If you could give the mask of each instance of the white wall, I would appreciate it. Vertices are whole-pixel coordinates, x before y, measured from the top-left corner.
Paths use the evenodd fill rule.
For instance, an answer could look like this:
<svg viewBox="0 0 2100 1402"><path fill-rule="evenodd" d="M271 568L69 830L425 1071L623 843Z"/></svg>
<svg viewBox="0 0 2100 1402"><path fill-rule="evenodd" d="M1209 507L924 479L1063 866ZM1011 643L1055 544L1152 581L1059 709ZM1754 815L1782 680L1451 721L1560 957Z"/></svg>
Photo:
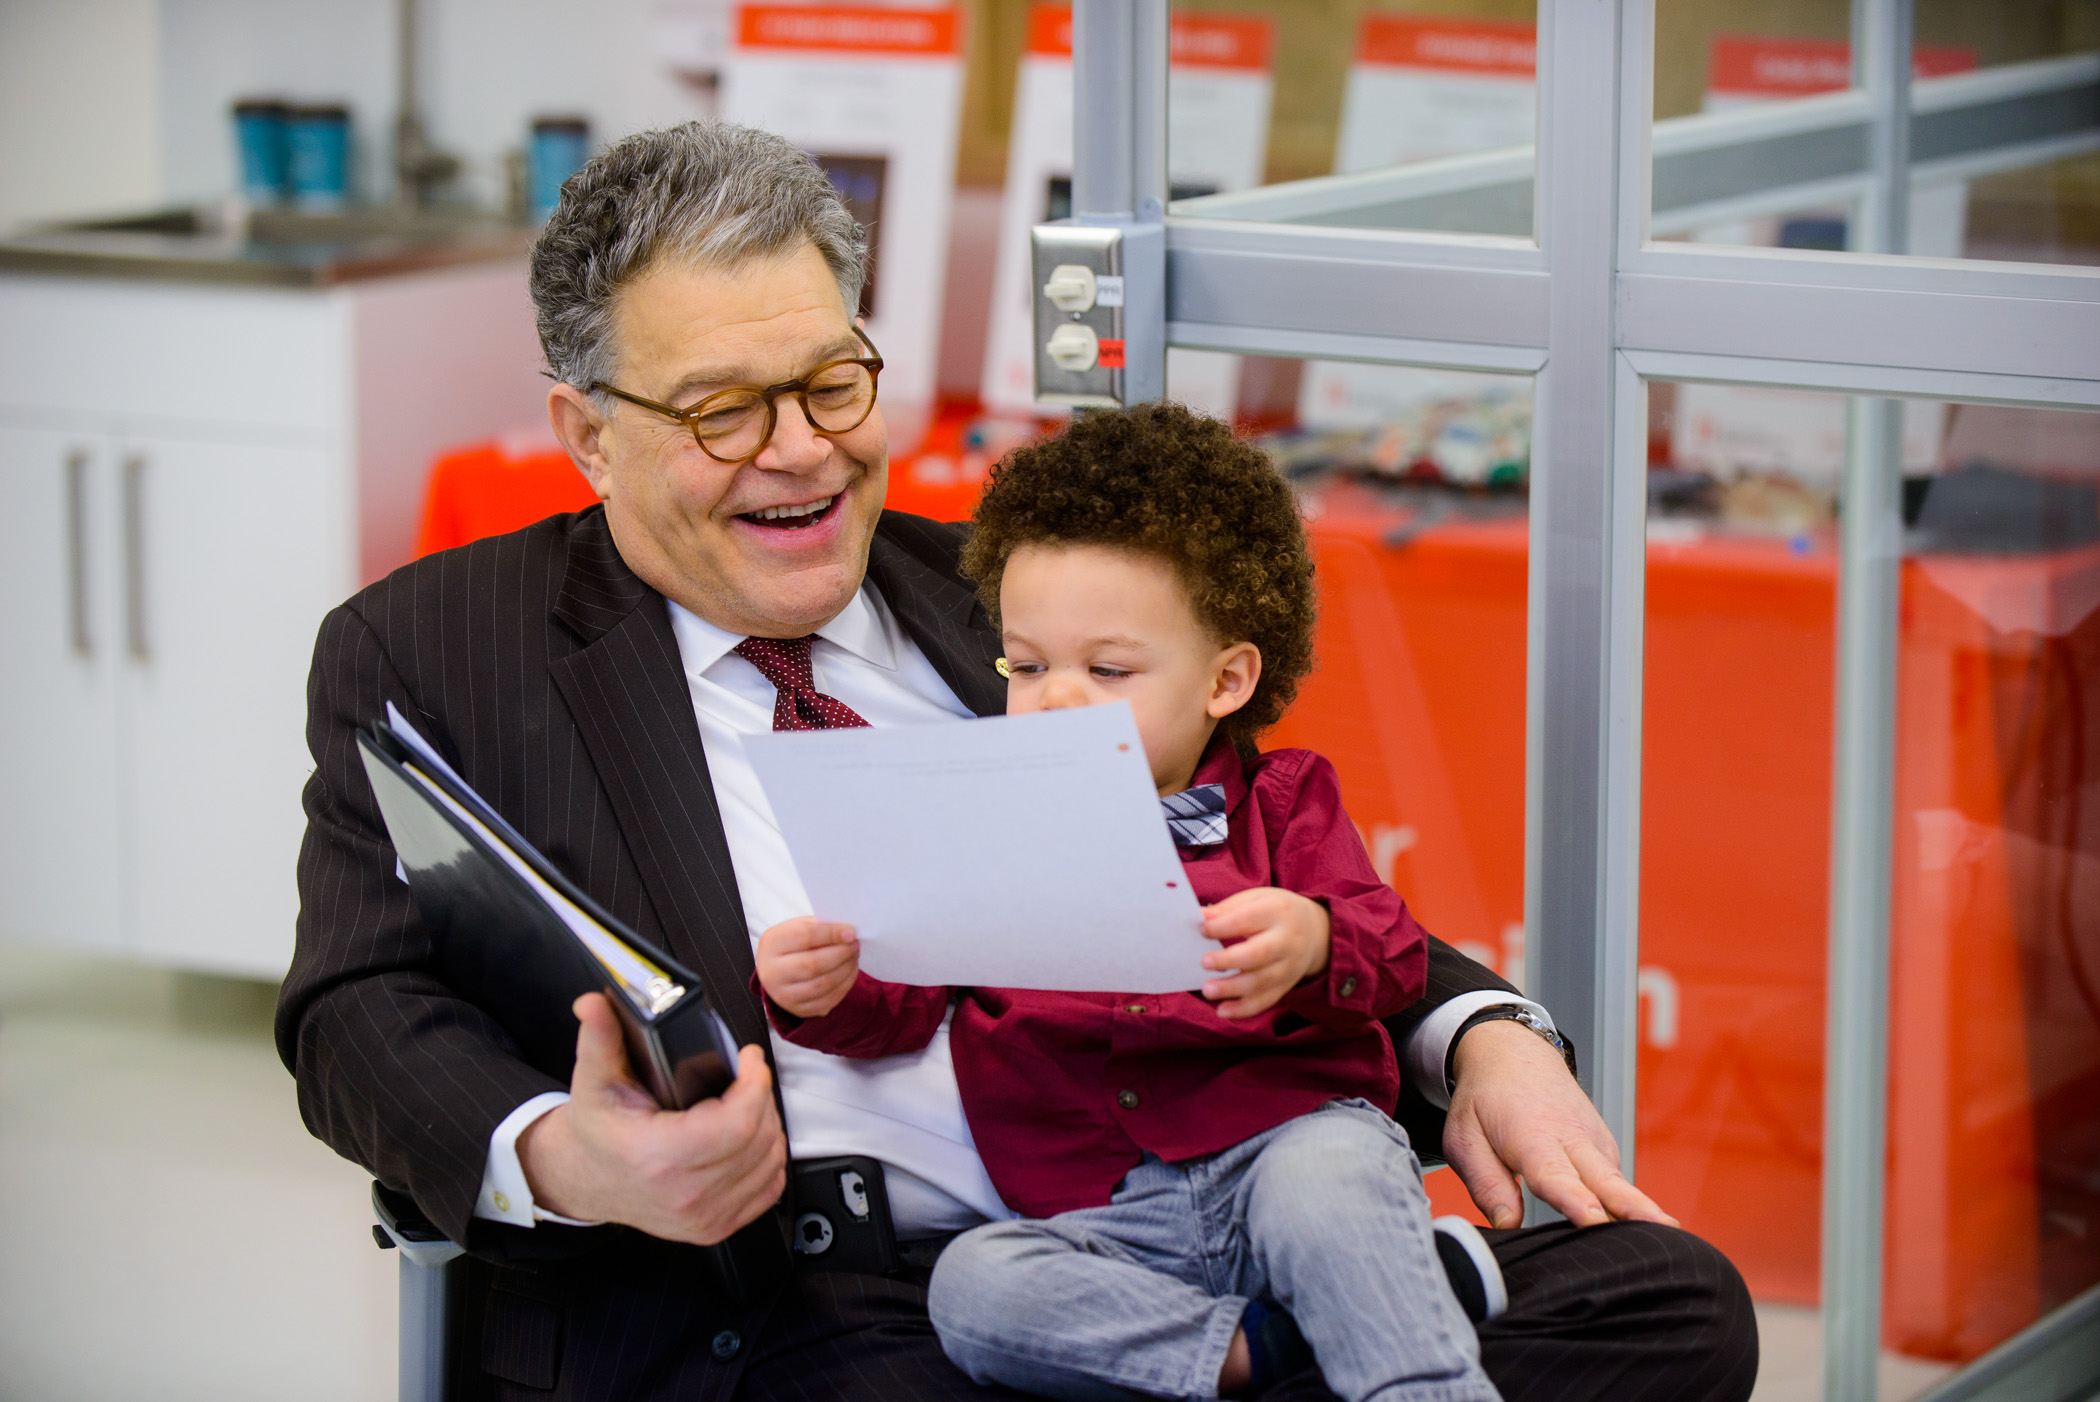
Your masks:
<svg viewBox="0 0 2100 1402"><path fill-rule="evenodd" d="M369 197L390 188L391 119L395 101L395 4L390 0L159 0L161 199L177 203L217 200L233 192L237 176L229 106L239 98L258 96L347 103L353 111L353 185Z"/></svg>
<svg viewBox="0 0 2100 1402"><path fill-rule="evenodd" d="M159 192L158 102L159 98L158 0L0 0L0 230L29 221L142 208L153 203Z"/></svg>
<svg viewBox="0 0 2100 1402"><path fill-rule="evenodd" d="M506 193L504 155L524 144L534 116L584 114L598 145L634 130L706 114L705 98L676 79L651 51L653 0L420 0L418 97L432 140L466 160L462 190L476 205L499 208ZM396 0L162 0L162 133L168 199L214 200L231 190L236 174L228 108L238 98L254 95L344 101L351 105L359 164L355 179L366 198L383 199L392 191L392 127L396 106Z"/></svg>
<svg viewBox="0 0 2100 1402"><path fill-rule="evenodd" d="M466 185L476 203L493 207L503 198L503 153L524 143L533 116L581 114L589 120L595 148L634 131L709 115L711 101L676 78L653 51L655 0L596 0L587 6L571 0L422 0L423 105L435 141L467 160Z"/></svg>
<svg viewBox="0 0 2100 1402"><path fill-rule="evenodd" d="M396 106L396 0L0 0L0 225L221 199L233 190L236 172L229 106L247 95L347 102L353 111L357 188L369 199L390 194L392 125ZM634 130L708 114L709 96L679 80L655 54L655 0L420 0L421 101L434 140L467 160L464 190L476 203L494 207L504 198L504 154L523 145L534 115L582 113L598 145Z"/></svg>

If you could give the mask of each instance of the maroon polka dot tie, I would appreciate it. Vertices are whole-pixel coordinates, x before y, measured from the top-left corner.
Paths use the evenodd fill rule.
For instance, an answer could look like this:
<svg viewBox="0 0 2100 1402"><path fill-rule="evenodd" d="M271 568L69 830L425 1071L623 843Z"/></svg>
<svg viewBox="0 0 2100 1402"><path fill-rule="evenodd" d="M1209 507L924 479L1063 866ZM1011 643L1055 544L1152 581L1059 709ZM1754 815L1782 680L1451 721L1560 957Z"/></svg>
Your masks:
<svg viewBox="0 0 2100 1402"><path fill-rule="evenodd" d="M781 731L866 727L869 723L841 701L815 690L811 659L811 637L789 639L747 637L732 650L752 663L777 690L772 729Z"/></svg>

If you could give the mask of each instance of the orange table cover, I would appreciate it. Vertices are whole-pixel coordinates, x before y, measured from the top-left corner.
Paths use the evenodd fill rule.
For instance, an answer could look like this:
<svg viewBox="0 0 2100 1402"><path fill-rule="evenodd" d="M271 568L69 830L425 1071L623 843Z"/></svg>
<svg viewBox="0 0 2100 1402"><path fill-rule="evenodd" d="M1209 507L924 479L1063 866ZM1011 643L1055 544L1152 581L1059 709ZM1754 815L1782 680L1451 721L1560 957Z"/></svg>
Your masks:
<svg viewBox="0 0 2100 1402"><path fill-rule="evenodd" d="M2100 751L2084 742L2100 665L2100 548L2015 559L1924 558L1904 565L1895 840L1885 1343L1908 1354L1970 1359L2100 1276L2100 1000L2100 871L2074 806L2100 783ZM1709 537L1649 547L1645 666L1636 1171L1642 1187L1732 1257L1762 1300L1817 1300L1836 561L1827 546ZM1522 521L1442 525L1410 536L1408 515L1345 483L1309 498L1322 601L1320 667L1273 738L1327 752L1374 858L1430 929L1507 973L1521 974L1526 534ZM1446 1210L1464 1202L1450 1174L1434 1175L1431 1196Z"/></svg>
<svg viewBox="0 0 2100 1402"><path fill-rule="evenodd" d="M490 536L515 531L553 514L583 509L598 499L581 473L561 450L513 453L496 440L455 449L435 460L426 490L424 511L417 542L417 557Z"/></svg>

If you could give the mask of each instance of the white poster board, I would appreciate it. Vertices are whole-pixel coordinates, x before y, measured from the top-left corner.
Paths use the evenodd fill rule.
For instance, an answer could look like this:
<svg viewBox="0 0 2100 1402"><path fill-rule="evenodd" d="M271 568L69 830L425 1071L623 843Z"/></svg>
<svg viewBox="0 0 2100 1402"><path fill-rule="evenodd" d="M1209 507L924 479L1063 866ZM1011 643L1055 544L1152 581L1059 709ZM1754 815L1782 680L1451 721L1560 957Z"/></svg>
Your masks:
<svg viewBox="0 0 2100 1402"><path fill-rule="evenodd" d="M1443 157L1528 144L1534 140L1536 40L1532 25L1407 14L1374 14L1364 17L1346 83L1335 163L1335 173L1355 173ZM1319 429L1361 428L1408 417L1423 406L1441 400L1516 394L1511 377L1344 362L1308 361L1301 380L1298 414L1302 426Z"/></svg>
<svg viewBox="0 0 2100 1402"><path fill-rule="evenodd" d="M722 84L722 118L774 132L816 155L871 236L871 279L861 301L869 335L886 359L881 388L894 453L909 449L930 419L936 391L938 350L963 79L960 15L953 5L924 6L748 4L738 6Z"/></svg>
<svg viewBox="0 0 2100 1402"><path fill-rule="evenodd" d="M981 399L994 412L1025 414L1056 412L1034 404L1032 306L1028 231L1032 225L1069 214L1073 142L1073 91L1069 5L1033 4L1016 90ZM1170 183L1176 197L1247 189L1261 183L1272 96L1272 26L1265 17L1175 12L1170 23L1171 60L1168 103ZM1228 418L1235 407L1239 357L1222 353L1173 349L1168 354L1167 395L1204 412Z"/></svg>
<svg viewBox="0 0 2100 1402"><path fill-rule="evenodd" d="M1782 471L1820 489L1834 490L1841 474L1846 448L1846 398L1837 395L1742 386L1689 384L1678 386L1671 430L1671 455L1674 466L1722 475ZM1850 83L1850 50L1846 41L1719 34L1712 43L1704 111L1721 111L1797 99L1847 88ZM1734 245L1844 247L1849 210L1841 205L1706 227L1695 232L1696 241ZM1968 196L1966 181L1913 187L1910 219L1911 252L1925 256L1960 257ZM1939 402L1905 401L1903 461L1907 470L1932 470L1939 462L1945 415ZM1913 51L1914 77L1923 78L1973 69L1974 54L1962 49L1920 48Z"/></svg>

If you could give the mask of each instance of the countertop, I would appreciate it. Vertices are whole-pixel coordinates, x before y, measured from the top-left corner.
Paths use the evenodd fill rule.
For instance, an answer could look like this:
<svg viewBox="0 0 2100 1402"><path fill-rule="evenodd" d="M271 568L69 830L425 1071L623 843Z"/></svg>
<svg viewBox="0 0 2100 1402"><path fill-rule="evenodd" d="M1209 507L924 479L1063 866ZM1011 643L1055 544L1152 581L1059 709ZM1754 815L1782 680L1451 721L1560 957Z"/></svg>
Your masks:
<svg viewBox="0 0 2100 1402"><path fill-rule="evenodd" d="M28 229L0 240L0 271L243 285L322 287L442 267L526 256L538 232L532 227L469 211L401 211L381 208L328 214L258 211L228 219L211 210L171 210L127 218Z"/></svg>

